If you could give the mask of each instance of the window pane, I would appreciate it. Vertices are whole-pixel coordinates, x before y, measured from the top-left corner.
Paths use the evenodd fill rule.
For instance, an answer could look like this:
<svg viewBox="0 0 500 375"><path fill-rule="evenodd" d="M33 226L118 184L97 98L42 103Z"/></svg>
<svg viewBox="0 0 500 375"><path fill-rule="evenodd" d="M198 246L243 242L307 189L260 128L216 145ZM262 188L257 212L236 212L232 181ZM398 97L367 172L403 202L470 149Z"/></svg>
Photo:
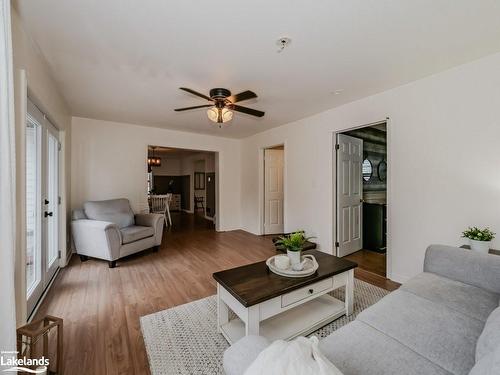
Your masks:
<svg viewBox="0 0 500 375"><path fill-rule="evenodd" d="M41 279L41 260L39 255L41 252L41 236L40 229L41 227L39 209L40 211L40 147L40 126L33 121L28 120L26 131L26 231L26 273L27 291L29 296Z"/></svg>

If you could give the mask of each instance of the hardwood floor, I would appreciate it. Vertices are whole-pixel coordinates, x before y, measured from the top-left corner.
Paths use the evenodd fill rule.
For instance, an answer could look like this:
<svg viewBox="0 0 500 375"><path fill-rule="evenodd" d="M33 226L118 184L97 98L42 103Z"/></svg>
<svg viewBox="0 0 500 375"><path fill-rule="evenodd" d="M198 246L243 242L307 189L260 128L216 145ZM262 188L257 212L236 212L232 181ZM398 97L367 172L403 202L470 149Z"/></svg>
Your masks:
<svg viewBox="0 0 500 375"><path fill-rule="evenodd" d="M383 254L368 250L361 250L345 256L345 258L358 263L359 268L361 268L365 270L376 274L385 277L386 275L386 254Z"/></svg>
<svg viewBox="0 0 500 375"><path fill-rule="evenodd" d="M198 216L182 214L173 214L174 229L165 231L162 247L158 253L147 251L120 261L115 269L109 269L107 262L92 259L82 264L77 256L73 256L68 267L61 270L52 288L40 307L35 319L50 314L64 319L64 371L66 375L119 374L149 374L149 367L139 324L139 317L211 295L216 293L215 282L212 277L213 272L266 259L275 253L270 236L256 236L241 230L221 233L214 232L212 223ZM377 279L373 274L357 273L356 277L388 289L392 287L384 278Z"/></svg>

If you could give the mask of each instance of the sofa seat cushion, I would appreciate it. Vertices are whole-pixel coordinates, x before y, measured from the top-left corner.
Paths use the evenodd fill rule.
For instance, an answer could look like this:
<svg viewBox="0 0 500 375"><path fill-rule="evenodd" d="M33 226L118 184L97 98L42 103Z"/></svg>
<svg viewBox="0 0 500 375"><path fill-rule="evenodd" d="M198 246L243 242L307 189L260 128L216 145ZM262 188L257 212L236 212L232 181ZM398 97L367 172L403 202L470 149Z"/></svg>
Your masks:
<svg viewBox="0 0 500 375"><path fill-rule="evenodd" d="M470 317L448 307L430 300L402 290L398 290L385 297L376 304L363 311L357 318L359 320L399 342L437 365L454 374L468 374L475 362L475 353L476 343L484 325L482 321Z"/></svg>
<svg viewBox="0 0 500 375"><path fill-rule="evenodd" d="M476 361L500 348L500 306L491 313L487 320L483 330L477 342L476 349Z"/></svg>
<svg viewBox="0 0 500 375"><path fill-rule="evenodd" d="M85 215L88 219L115 223L120 228L128 227L135 224L134 218L134 214L130 206L128 199L112 199L114 200L94 201L85 202L83 206Z"/></svg>
<svg viewBox="0 0 500 375"><path fill-rule="evenodd" d="M444 305L452 309L468 316L485 322L492 311L498 306L499 300L499 296L496 294L477 287L443 277L432 273L425 272L420 274L401 286L400 289L414 294L436 303Z"/></svg>
<svg viewBox="0 0 500 375"><path fill-rule="evenodd" d="M451 375L449 372L390 337L360 321L355 321L339 329L320 341L320 351L345 375L358 375L362 374L379 375Z"/></svg>
<svg viewBox="0 0 500 375"><path fill-rule="evenodd" d="M120 229L121 234L122 238L122 244L132 243L140 240L146 238L153 236L155 233L154 228L150 227L140 226L136 226L134 225Z"/></svg>

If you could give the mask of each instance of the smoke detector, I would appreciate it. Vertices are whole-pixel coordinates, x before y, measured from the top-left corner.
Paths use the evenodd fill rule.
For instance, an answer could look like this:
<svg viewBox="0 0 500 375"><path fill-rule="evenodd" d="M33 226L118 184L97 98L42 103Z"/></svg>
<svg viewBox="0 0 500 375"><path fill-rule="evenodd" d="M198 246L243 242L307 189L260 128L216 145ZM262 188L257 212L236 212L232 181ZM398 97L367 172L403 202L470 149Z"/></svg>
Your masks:
<svg viewBox="0 0 500 375"><path fill-rule="evenodd" d="M287 47L291 44L291 38L287 37L280 37L276 42L279 48L277 52L280 53Z"/></svg>

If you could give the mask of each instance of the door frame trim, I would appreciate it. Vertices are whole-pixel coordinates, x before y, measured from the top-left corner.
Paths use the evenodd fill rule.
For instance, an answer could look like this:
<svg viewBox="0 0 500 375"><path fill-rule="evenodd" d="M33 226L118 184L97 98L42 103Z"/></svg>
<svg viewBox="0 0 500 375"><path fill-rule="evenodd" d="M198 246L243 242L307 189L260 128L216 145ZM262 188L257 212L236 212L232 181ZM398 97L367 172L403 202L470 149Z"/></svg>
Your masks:
<svg viewBox="0 0 500 375"><path fill-rule="evenodd" d="M283 225L285 234L288 230L287 219L287 196L288 198L287 189L287 148L287 140L282 141L284 142L272 143L259 148L258 173L258 187L259 203L258 207L259 223L259 235L265 235L264 223L265 209L265 167L264 154L266 149L283 146L284 150L283 157L283 193L284 197L283 202Z"/></svg>
<svg viewBox="0 0 500 375"><path fill-rule="evenodd" d="M385 119L361 125L351 126L345 127L335 131L332 134L332 167L333 171L332 176L332 226L332 235L333 255L337 255L337 248L334 246L337 241L337 184L337 153L335 147L337 140L337 134L345 133L347 131L368 127L385 123L387 131L387 164L390 168L387 168L386 191L387 217L387 235L386 242L387 246L386 257L386 278L391 279L392 277L392 243L390 234L392 233L392 175L391 171L392 161L392 122L389 116L385 118Z"/></svg>

